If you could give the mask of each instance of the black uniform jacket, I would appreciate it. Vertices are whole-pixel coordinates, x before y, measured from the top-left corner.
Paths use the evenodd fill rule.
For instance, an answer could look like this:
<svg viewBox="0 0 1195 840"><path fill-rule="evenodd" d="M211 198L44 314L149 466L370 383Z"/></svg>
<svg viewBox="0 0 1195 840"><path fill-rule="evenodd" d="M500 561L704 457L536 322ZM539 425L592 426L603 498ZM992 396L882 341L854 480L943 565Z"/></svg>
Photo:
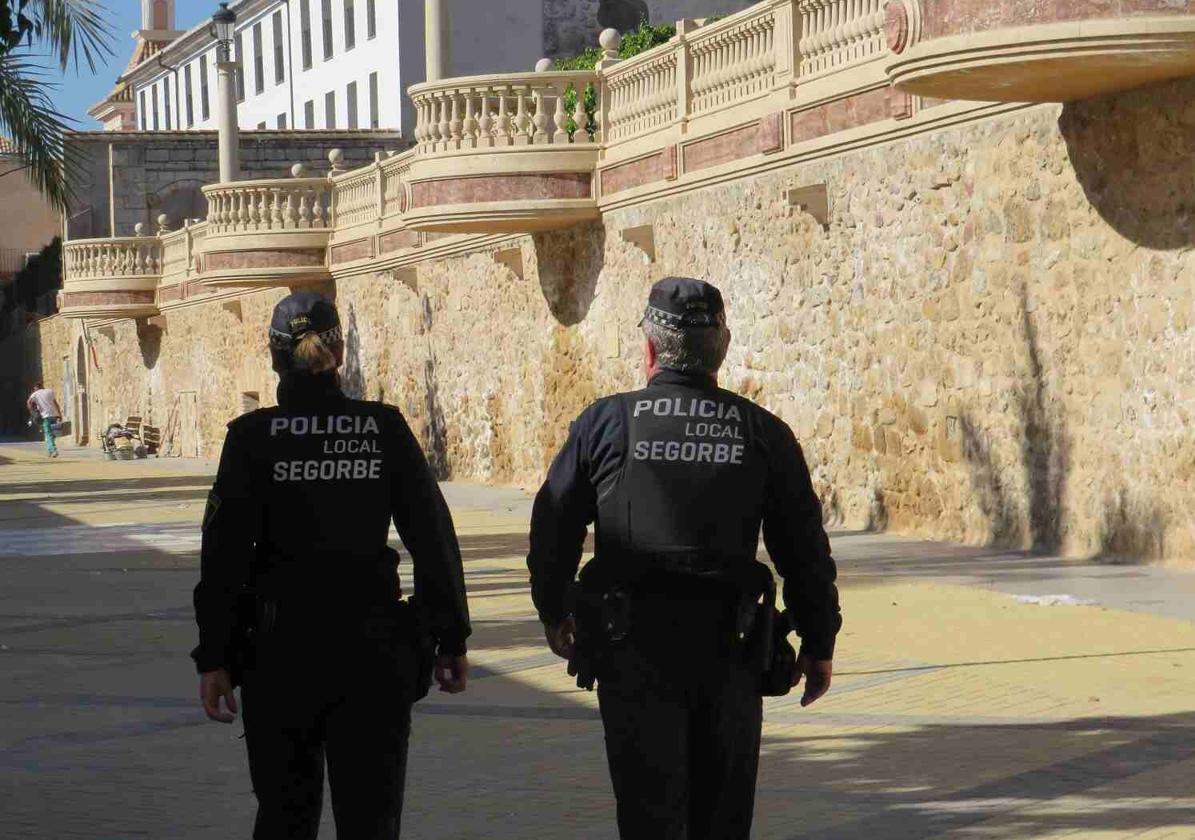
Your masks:
<svg viewBox="0 0 1195 840"><path fill-rule="evenodd" d="M397 558L386 550L391 519L414 561L414 592L441 653L463 655L470 629L460 552L450 513L421 449L398 409L379 403L350 400L339 389L335 375L285 377L278 390L279 406L248 413L229 424L218 473L204 518L201 558L201 579L193 594L201 644L192 654L201 673L229 665L239 596L248 588L264 597L305 601L344 614L370 600L398 599Z"/></svg>
<svg viewBox="0 0 1195 840"><path fill-rule="evenodd" d="M577 572L589 523L597 522L595 564L651 563L654 556L689 557L702 552L739 561L755 559L761 527L766 549L783 580L784 599L802 641L802 651L817 659L831 659L841 620L836 585L836 568L822 520L822 513L801 448L786 423L745 398L718 388L710 377L665 370L655 375L645 390L599 399L577 418L534 503L528 561L534 602L544 623L555 624L567 615L566 593Z"/></svg>

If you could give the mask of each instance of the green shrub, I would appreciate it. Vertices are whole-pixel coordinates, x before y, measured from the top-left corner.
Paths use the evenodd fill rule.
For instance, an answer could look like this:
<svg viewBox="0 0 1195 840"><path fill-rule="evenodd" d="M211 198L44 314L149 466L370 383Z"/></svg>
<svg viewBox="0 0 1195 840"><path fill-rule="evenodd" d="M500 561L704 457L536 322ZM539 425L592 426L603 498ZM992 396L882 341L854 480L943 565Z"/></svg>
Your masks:
<svg viewBox="0 0 1195 840"><path fill-rule="evenodd" d="M643 19L638 29L623 35L619 51L619 58L625 60L666 42L676 35L674 24L653 25ZM598 46L586 50L576 56L556 62L555 69L562 71L592 71L597 63L603 58L603 52ZM584 107L589 120L587 130L590 140L594 138L597 128L597 92L593 84L588 84L584 93ZM570 117L567 129L571 138L576 130L576 123L571 117L577 102L577 91L570 86L565 96L564 106Z"/></svg>

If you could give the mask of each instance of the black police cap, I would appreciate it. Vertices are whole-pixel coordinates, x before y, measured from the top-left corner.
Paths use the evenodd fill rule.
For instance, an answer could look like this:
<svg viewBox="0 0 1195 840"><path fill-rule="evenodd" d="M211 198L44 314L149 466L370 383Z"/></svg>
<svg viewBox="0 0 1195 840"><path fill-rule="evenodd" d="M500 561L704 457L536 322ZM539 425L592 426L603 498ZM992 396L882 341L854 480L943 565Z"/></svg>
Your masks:
<svg viewBox="0 0 1195 840"><path fill-rule="evenodd" d="M723 299L719 290L710 283L693 278L669 277L661 280L652 287L643 320L670 329L681 329L713 327L722 323L724 308Z"/></svg>
<svg viewBox="0 0 1195 840"><path fill-rule="evenodd" d="M316 332L329 347L342 342L342 335L338 313L333 303L318 293L306 291L292 293L279 302L274 309L269 331L271 349L286 352L290 352L305 335Z"/></svg>

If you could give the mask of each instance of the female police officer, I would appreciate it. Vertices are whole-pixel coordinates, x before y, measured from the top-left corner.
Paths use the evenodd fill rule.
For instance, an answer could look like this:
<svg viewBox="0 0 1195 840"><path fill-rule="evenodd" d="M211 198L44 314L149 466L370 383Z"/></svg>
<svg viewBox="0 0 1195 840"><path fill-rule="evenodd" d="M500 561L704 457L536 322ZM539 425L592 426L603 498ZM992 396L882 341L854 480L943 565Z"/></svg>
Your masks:
<svg viewBox="0 0 1195 840"><path fill-rule="evenodd" d="M251 777L259 805L254 840L317 837L326 757L338 836L355 840L390 840L398 836L412 703L427 691L427 669L420 669L419 635L436 646L434 670L442 692L463 692L468 668L465 642L470 630L460 554L451 516L422 452L400 412L391 406L349 399L341 392L336 370L343 362L343 340L336 308L317 293L299 292L286 297L274 310L269 337L274 370L279 374L278 406L249 413L229 424L218 473L204 516L200 580L194 598L200 641L193 655L200 673L203 706L210 719L231 723L238 709L233 685L240 679ZM415 608L400 598L396 554L386 547L391 518L414 561Z"/></svg>

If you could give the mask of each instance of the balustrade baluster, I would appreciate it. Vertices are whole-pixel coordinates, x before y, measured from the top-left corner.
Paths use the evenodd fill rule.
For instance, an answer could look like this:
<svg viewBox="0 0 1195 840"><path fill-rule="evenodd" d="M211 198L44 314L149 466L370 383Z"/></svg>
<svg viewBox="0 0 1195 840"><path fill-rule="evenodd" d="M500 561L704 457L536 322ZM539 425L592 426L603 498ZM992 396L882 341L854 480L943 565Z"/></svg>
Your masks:
<svg viewBox="0 0 1195 840"><path fill-rule="evenodd" d="M552 144L567 144L569 140L568 129L569 115L565 108L565 93L568 86L562 82L558 87L554 85L549 89L551 94L555 99L555 107L553 115L553 122L556 129L551 138Z"/></svg>
<svg viewBox="0 0 1195 840"><path fill-rule="evenodd" d="M471 90L467 90L462 95L464 102L464 115L462 125L462 138L466 147L476 146L478 127L478 123L473 111L474 105L474 95Z"/></svg>
<svg viewBox="0 0 1195 840"><path fill-rule="evenodd" d="M488 89L480 93L480 117L477 124L479 146L490 147L494 145L493 129L494 121L490 108L490 98Z"/></svg>
<svg viewBox="0 0 1195 840"><path fill-rule="evenodd" d="M589 124L589 118L586 112L585 107L586 88L578 86L576 102L573 114L573 121L575 124L575 131L573 141L582 143L589 142L588 128Z"/></svg>
<svg viewBox="0 0 1195 840"><path fill-rule="evenodd" d="M517 92L517 109L515 119L516 132L515 133L515 138L517 142L526 143L530 141L530 120L527 107L526 90L520 86Z"/></svg>
<svg viewBox="0 0 1195 840"><path fill-rule="evenodd" d="M446 148L451 135L451 127L448 97L445 95L440 98L439 106L440 112L438 125L437 150Z"/></svg>
<svg viewBox="0 0 1195 840"><path fill-rule="evenodd" d="M503 87L499 92L498 97L499 109L497 123L497 142L499 146L508 145L513 141L512 133L511 118L508 112L508 99L509 87Z"/></svg>
<svg viewBox="0 0 1195 840"><path fill-rule="evenodd" d="M313 207L313 227L325 227L325 220L324 197L318 189L314 194Z"/></svg>
<svg viewBox="0 0 1195 840"><path fill-rule="evenodd" d="M460 112L460 95L454 93L450 95L451 99L451 112L450 131L452 144L454 148L459 148L461 144L462 136L463 123Z"/></svg>
<svg viewBox="0 0 1195 840"><path fill-rule="evenodd" d="M535 114L533 119L534 129L534 133L533 142L537 144L546 143L548 139L546 128L548 120L542 88L533 88L532 92Z"/></svg>

